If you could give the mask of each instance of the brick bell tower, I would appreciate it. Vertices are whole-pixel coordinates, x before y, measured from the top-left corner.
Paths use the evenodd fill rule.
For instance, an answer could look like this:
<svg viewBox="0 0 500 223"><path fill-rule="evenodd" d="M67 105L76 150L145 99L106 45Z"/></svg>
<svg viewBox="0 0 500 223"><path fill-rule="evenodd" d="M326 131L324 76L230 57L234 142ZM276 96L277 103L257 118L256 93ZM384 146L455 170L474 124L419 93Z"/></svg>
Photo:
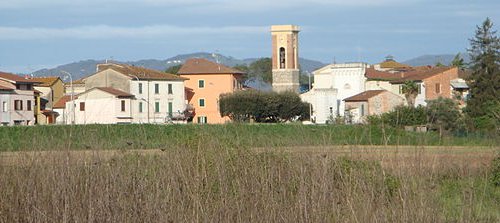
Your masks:
<svg viewBox="0 0 500 223"><path fill-rule="evenodd" d="M273 91L278 92L288 91L299 92L299 69L298 46L298 39L299 27L294 25L275 25L271 27L272 41L272 83Z"/></svg>

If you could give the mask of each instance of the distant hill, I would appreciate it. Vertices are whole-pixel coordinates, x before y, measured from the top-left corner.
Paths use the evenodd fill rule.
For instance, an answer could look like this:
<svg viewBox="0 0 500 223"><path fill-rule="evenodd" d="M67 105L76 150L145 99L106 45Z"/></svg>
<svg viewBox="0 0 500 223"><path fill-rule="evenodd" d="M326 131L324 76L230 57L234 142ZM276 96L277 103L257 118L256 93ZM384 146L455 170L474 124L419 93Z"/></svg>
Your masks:
<svg viewBox="0 0 500 223"><path fill-rule="evenodd" d="M188 58L204 58L216 62L216 61L227 66L233 66L241 64L245 64L247 65L261 58L238 59L230 56L226 56L219 54L215 54L202 52L200 53L184 54L175 56L164 60L152 59L148 59L136 61L114 61L116 62L163 71L172 66L184 63ZM92 74L96 72L96 64L105 63L105 60L98 60L90 59L71 63L48 69L43 69L33 72L33 75L37 77L50 76L57 76L64 77L63 71L69 72L73 75L73 79L76 80ZM325 65L324 63L317 61L301 58L300 57L299 62L304 71L312 72L312 71Z"/></svg>
<svg viewBox="0 0 500 223"><path fill-rule="evenodd" d="M404 61L401 63L407 64L413 66L423 66L430 65L435 66L438 62L445 65L450 65L453 60L455 56L456 55L450 54L442 54L440 55L425 55ZM466 64L470 61L468 54L464 53L461 53L462 59L463 57Z"/></svg>

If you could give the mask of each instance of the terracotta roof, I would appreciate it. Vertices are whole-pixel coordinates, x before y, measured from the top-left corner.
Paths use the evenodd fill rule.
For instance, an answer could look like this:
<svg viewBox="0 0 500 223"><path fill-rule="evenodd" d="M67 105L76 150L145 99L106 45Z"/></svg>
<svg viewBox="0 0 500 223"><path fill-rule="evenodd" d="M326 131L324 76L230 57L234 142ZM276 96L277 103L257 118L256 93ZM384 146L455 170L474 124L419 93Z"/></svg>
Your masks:
<svg viewBox="0 0 500 223"><path fill-rule="evenodd" d="M187 79L176 75L163 72L155 70L123 64L107 63L109 64L98 64L98 72L108 69L111 69L116 71L133 79L137 78L145 80L185 80Z"/></svg>
<svg viewBox="0 0 500 223"><path fill-rule="evenodd" d="M33 78L31 79L41 83L37 85L39 86L42 87L49 87L56 83L60 78L58 77L52 76L54 77L39 77Z"/></svg>
<svg viewBox="0 0 500 223"><path fill-rule="evenodd" d="M11 83L6 81L0 80L0 90L14 90L16 89L15 85L14 85Z"/></svg>
<svg viewBox="0 0 500 223"><path fill-rule="evenodd" d="M393 81L390 82L392 83L403 83L407 81L421 81L428 78L439 74L454 68L452 67L434 67L434 68L427 70L416 70L408 72L402 73L404 77Z"/></svg>
<svg viewBox="0 0 500 223"><path fill-rule="evenodd" d="M0 78L3 79L8 80L14 82L31 83L38 83L38 82L33 80L33 79L22 77L18 75L12 74L10 73L0 72Z"/></svg>
<svg viewBox="0 0 500 223"><path fill-rule="evenodd" d="M393 80L401 77L402 76L398 73L392 73L383 71L379 71L373 68L367 68L365 72L366 72L365 74L366 78L371 79L376 79L389 80Z"/></svg>
<svg viewBox="0 0 500 223"><path fill-rule="evenodd" d="M381 68L393 69L402 68L407 68L412 66L404 64L391 60L387 61L385 61L379 64Z"/></svg>
<svg viewBox="0 0 500 223"><path fill-rule="evenodd" d="M97 87L92 89L98 89L105 92L109 93L118 97L134 97L134 95L128 93L114 88L108 87Z"/></svg>
<svg viewBox="0 0 500 223"><path fill-rule="evenodd" d="M53 109L61 108L65 108L66 104L66 102L71 101L71 95L66 95L62 97L53 105ZM74 100L75 99L78 97L74 96Z"/></svg>
<svg viewBox="0 0 500 223"><path fill-rule="evenodd" d="M199 58L194 58L196 59L191 59L187 60L183 66L182 66L178 72L178 74L244 74L244 72L228 67L224 65L213 62L205 59Z"/></svg>
<svg viewBox="0 0 500 223"><path fill-rule="evenodd" d="M381 93L387 91L385 90L369 90L356 95L352 96L348 98L344 99L344 101L348 102L348 101L352 102L361 101L368 101L368 99L373 97Z"/></svg>

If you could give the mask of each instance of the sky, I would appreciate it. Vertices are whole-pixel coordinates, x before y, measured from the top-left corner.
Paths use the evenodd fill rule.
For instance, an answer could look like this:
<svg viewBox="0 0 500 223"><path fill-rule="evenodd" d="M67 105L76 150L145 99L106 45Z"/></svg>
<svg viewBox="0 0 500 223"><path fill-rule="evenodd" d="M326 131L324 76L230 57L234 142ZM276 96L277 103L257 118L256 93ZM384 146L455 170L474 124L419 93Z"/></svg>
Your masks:
<svg viewBox="0 0 500 223"><path fill-rule="evenodd" d="M88 0L0 0L0 72L28 73L43 68L51 68L64 64L89 59L112 59L122 61L131 61L143 59L166 59L179 54L199 52L214 52L241 59L271 56L271 45L270 26L278 24L293 24L301 27L299 39L299 57L317 60L326 63L359 61L373 63L381 62L386 55L393 55L397 61L401 61L428 54L455 54L466 50L477 26L490 16L498 31L500 20L500 1L496 0L297 0Z"/></svg>

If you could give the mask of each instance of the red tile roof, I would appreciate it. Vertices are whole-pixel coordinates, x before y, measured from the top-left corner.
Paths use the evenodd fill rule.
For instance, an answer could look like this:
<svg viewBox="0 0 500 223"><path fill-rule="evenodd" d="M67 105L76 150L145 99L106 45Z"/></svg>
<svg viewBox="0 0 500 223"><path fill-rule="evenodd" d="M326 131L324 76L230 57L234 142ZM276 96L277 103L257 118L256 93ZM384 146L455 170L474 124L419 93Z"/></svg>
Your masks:
<svg viewBox="0 0 500 223"><path fill-rule="evenodd" d="M233 68L228 67L224 65L213 62L205 59L199 58L194 58L196 59L191 59L187 60L183 66L182 66L178 72L178 74L244 74L244 72L238 70Z"/></svg>
<svg viewBox="0 0 500 223"><path fill-rule="evenodd" d="M381 93L387 91L385 90L369 90L356 95L352 96L348 98L344 99L344 101L349 102L366 101L371 98Z"/></svg>
<svg viewBox="0 0 500 223"><path fill-rule="evenodd" d="M398 73L392 73L383 71L379 71L373 68L367 68L365 72L366 72L365 74L366 78L371 79L372 79L391 80L401 78L401 75Z"/></svg>
<svg viewBox="0 0 500 223"><path fill-rule="evenodd" d="M185 80L187 79L176 75L163 72L155 70L123 64L107 63L109 64L101 64L97 65L99 72L107 69L111 69L116 71L133 79L137 78L144 80Z"/></svg>
<svg viewBox="0 0 500 223"><path fill-rule="evenodd" d="M415 70L408 72L403 73L404 77L393 81L390 82L392 83L403 83L407 81L421 81L428 78L439 74L454 68L455 67L435 67L428 70Z"/></svg>
<svg viewBox="0 0 500 223"><path fill-rule="evenodd" d="M6 81L0 80L0 90L14 90L16 89L15 85L14 85L11 83Z"/></svg>
<svg viewBox="0 0 500 223"><path fill-rule="evenodd" d="M60 78L58 77L52 76L54 77L39 77L33 78L31 79L38 82L41 83L36 86L45 87L49 87L56 83Z"/></svg>
<svg viewBox="0 0 500 223"><path fill-rule="evenodd" d="M38 82L33 80L33 79L22 77L14 74L2 72L0 72L0 79L2 79L14 82L29 83L38 83Z"/></svg>
<svg viewBox="0 0 500 223"><path fill-rule="evenodd" d="M53 105L53 109L64 108L65 108L66 104L66 102L71 101L71 95L66 95L62 97ZM74 100L75 99L78 97L74 96Z"/></svg>
<svg viewBox="0 0 500 223"><path fill-rule="evenodd" d="M109 93L118 97L134 97L134 95L128 93L114 88L108 87L97 87L94 89L98 89L105 92Z"/></svg>

